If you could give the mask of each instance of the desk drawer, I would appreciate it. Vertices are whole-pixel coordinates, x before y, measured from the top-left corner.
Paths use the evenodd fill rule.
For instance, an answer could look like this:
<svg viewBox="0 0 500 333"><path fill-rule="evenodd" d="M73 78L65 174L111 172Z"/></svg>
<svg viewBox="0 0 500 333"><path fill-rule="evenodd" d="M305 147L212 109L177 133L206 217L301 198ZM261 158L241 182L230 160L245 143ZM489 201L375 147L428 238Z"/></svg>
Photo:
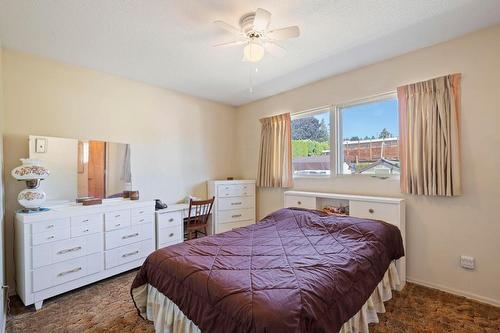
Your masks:
<svg viewBox="0 0 500 333"><path fill-rule="evenodd" d="M119 210L121 211L117 211L105 213L105 230L108 231L122 228L127 227L131 225L130 210Z"/></svg>
<svg viewBox="0 0 500 333"><path fill-rule="evenodd" d="M254 224L255 221L253 220L248 220L246 221L241 221L228 223L224 223L217 226L217 233L222 233L234 229Z"/></svg>
<svg viewBox="0 0 500 333"><path fill-rule="evenodd" d="M107 250L118 247L138 242L144 240L153 238L153 234L152 223L136 225L127 228L106 232L105 237L105 249Z"/></svg>
<svg viewBox="0 0 500 333"><path fill-rule="evenodd" d="M316 197L300 196L290 195L286 195L285 198L284 207L286 208L293 207L311 209L316 209Z"/></svg>
<svg viewBox="0 0 500 333"><path fill-rule="evenodd" d="M399 227L399 223L400 219L398 205L382 203L372 202L355 201L351 200L349 206L349 214L356 217L372 219L381 220Z"/></svg>
<svg viewBox="0 0 500 333"><path fill-rule="evenodd" d="M124 246L105 252L105 265L106 269L121 265L147 256L154 251L154 245L152 240L150 239L144 241Z"/></svg>
<svg viewBox="0 0 500 333"><path fill-rule="evenodd" d="M33 291L35 292L74 280L84 276L97 273L102 270L102 265L103 261L101 252L91 255L58 263L40 268L33 271Z"/></svg>
<svg viewBox="0 0 500 333"><path fill-rule="evenodd" d="M255 209L251 208L247 209L226 210L219 212L219 223L225 223L246 220L255 220Z"/></svg>
<svg viewBox="0 0 500 333"><path fill-rule="evenodd" d="M32 246L48 243L71 238L70 237L70 233L69 222L68 220L67 228L61 229L62 228L57 228L47 232L39 233L32 235Z"/></svg>
<svg viewBox="0 0 500 333"><path fill-rule="evenodd" d="M229 210L247 208L253 208L255 205L255 199L252 195L252 197L240 197L222 198L218 199L218 210Z"/></svg>
<svg viewBox="0 0 500 333"><path fill-rule="evenodd" d="M131 215L132 217L136 217L148 215L153 214L154 212L152 208L148 206L148 207L131 208Z"/></svg>
<svg viewBox="0 0 500 333"><path fill-rule="evenodd" d="M217 194L219 198L229 197L248 196L254 196L255 194L255 188L253 184L236 184L232 185L218 185Z"/></svg>
<svg viewBox="0 0 500 333"><path fill-rule="evenodd" d="M180 211L176 211L172 212L159 212L158 215L158 223L157 228L160 229L167 227L170 227L178 225L182 225L183 221L182 216L182 212Z"/></svg>
<svg viewBox="0 0 500 333"><path fill-rule="evenodd" d="M158 239L158 243L159 245L167 243L170 244L182 242L184 240L184 236L182 233L183 229L181 225L178 226L170 227L159 229L157 235Z"/></svg>
<svg viewBox="0 0 500 333"><path fill-rule="evenodd" d="M103 241L102 234L89 235L89 236L66 240L35 246L32 249L32 268L35 269L44 266L84 256L102 251L102 243Z"/></svg>
<svg viewBox="0 0 500 333"><path fill-rule="evenodd" d="M51 231L55 229L60 229L69 228L70 224L70 222L69 218L64 218L66 219L59 219L37 222L33 223L31 226L31 234L33 235L37 234Z"/></svg>

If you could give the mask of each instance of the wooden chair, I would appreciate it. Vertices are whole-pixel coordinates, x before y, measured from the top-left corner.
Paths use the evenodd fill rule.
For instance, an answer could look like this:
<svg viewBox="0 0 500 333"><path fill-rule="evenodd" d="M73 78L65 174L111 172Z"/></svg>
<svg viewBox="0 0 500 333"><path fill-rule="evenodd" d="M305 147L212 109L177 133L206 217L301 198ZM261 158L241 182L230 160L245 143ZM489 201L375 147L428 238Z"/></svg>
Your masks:
<svg viewBox="0 0 500 333"><path fill-rule="evenodd" d="M214 196L212 199L195 201L191 199L189 206L189 216L184 219L184 233L185 239L189 240L193 239L193 235L194 233L194 238L198 238L198 232L206 236L208 234L207 231L208 219L211 213L212 208L215 198Z"/></svg>

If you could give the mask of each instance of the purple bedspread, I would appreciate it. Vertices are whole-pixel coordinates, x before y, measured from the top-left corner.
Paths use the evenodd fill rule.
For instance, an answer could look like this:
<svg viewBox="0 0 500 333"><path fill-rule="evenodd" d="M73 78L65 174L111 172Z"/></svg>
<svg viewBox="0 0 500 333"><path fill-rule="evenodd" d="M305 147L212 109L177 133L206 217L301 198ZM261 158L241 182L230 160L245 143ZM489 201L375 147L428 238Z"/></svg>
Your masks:
<svg viewBox="0 0 500 333"><path fill-rule="evenodd" d="M384 222L350 217L328 216L315 211L292 209L282 209L269 215L257 224L227 232L182 243L155 251L148 257L135 278L132 289L148 283L178 305L182 312L204 332L271 332L275 333L310 332L339 332L341 325L358 312L381 280L391 261L405 255L399 228Z"/></svg>

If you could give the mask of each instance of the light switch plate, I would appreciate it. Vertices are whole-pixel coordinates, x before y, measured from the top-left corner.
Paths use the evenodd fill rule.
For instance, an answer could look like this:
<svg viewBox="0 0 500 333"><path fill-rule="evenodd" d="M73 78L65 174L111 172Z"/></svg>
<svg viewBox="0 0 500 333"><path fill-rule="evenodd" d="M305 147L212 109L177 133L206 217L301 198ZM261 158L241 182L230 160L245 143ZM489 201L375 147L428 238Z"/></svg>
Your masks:
<svg viewBox="0 0 500 333"><path fill-rule="evenodd" d="M38 153L46 153L47 151L47 139L45 138L36 138L35 141L35 152Z"/></svg>

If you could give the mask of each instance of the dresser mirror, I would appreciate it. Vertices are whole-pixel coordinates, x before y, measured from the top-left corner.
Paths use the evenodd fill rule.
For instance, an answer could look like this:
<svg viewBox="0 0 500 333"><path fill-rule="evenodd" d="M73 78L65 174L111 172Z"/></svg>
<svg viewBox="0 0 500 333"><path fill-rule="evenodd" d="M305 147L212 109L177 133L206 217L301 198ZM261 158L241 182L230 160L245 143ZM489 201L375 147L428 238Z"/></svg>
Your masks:
<svg viewBox="0 0 500 333"><path fill-rule="evenodd" d="M86 140L29 135L29 158L40 160L45 167L49 169L50 175L42 184L48 200L72 201L81 197L108 198L121 197L124 190L130 189L132 181L130 159L130 145L128 144L96 140Z"/></svg>

